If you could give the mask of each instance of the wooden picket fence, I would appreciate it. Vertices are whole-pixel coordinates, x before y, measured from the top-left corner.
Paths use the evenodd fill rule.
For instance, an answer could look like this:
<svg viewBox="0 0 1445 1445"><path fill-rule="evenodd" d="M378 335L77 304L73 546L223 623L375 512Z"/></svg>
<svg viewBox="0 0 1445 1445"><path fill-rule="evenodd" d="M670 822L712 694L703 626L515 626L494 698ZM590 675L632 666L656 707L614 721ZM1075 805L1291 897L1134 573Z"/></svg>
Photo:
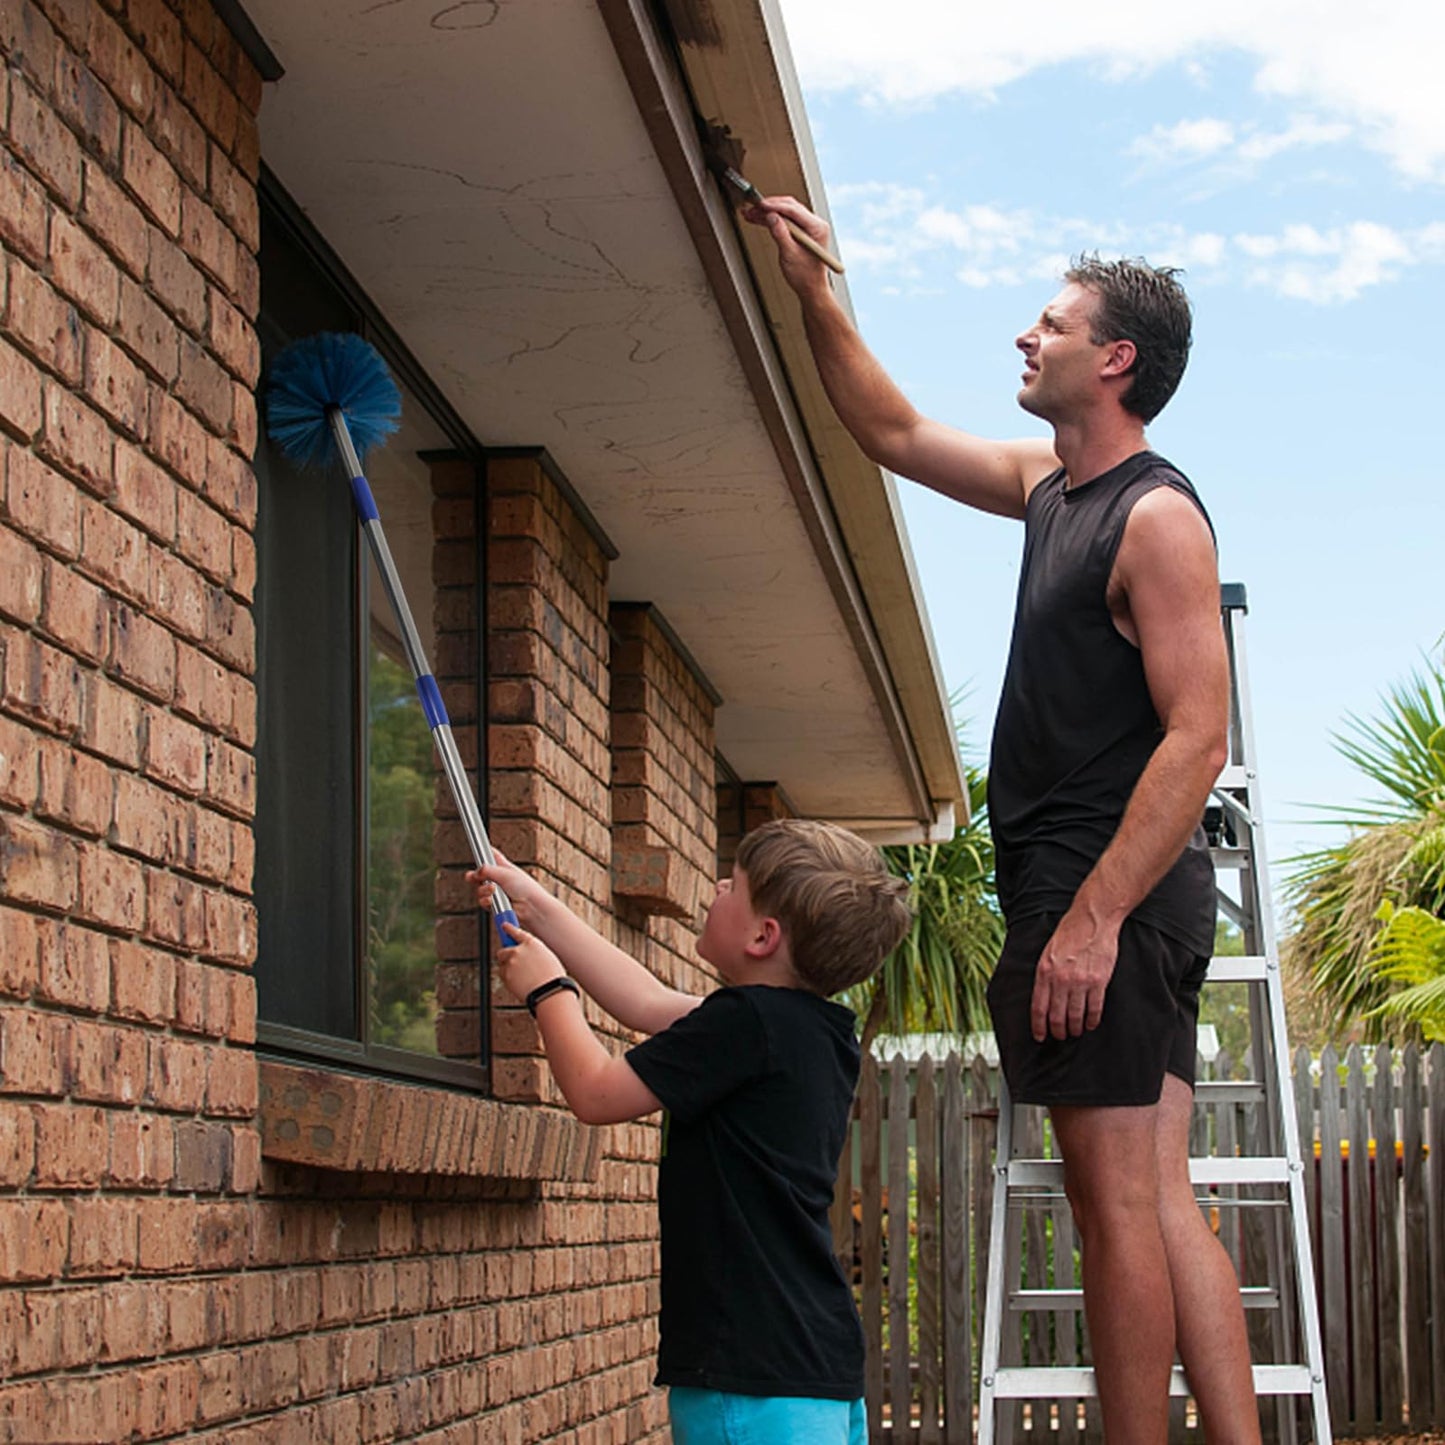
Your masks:
<svg viewBox="0 0 1445 1445"><path fill-rule="evenodd" d="M871 1445L972 1445L998 1109L996 1075L980 1057L967 1066L953 1052L941 1063L895 1057L883 1067L866 1058L831 1218L839 1257L854 1282L867 1341L866 1397ZM1341 1061L1330 1048L1316 1061L1301 1049L1294 1062L1294 1089L1303 1138L1315 1164L1305 1173L1332 1423L1336 1438L1445 1429L1445 1045L1428 1050L1352 1047ZM1077 1242L1066 1204L1061 1199L1048 1209L1025 1212L1021 1282L1030 1286L1077 1287ZM1219 1190L1209 1214L1247 1286L1270 1285L1264 1235L1279 1212L1250 1206L1249 1189ZM1016 1409L1003 1438L1073 1442L1102 1440L1096 1404L1084 1408L1037 1402ZM1023 1319L1021 1364L1088 1362L1081 1314L1052 1313ZM1217 1104L1196 1110L1194 1152L1228 1154L1258 1151L1258 1105ZM1250 1310L1251 1342L1258 1362L1278 1358L1271 1341L1272 1311ZM1027 1110L1021 1120L1028 1150L1051 1152L1043 1111ZM1191 1403L1175 1402L1171 1440L1203 1440ZM1277 1439L1287 1422L1267 1409L1266 1436ZM1308 1412L1301 1410L1299 1440L1310 1439ZM1229 1078L1231 1062L1221 1055L1214 1072Z"/></svg>

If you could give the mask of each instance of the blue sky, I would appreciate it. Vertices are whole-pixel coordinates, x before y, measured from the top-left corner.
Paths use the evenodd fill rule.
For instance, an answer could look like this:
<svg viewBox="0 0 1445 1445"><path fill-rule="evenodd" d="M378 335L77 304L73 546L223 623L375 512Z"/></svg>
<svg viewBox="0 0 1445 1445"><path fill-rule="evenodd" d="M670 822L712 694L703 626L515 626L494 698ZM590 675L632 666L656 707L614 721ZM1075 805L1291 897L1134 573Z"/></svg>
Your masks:
<svg viewBox="0 0 1445 1445"><path fill-rule="evenodd" d="M1350 712L1367 717L1445 633L1445 496L1438 446L1445 304L1445 92L1435 68L1445 42L1440 10L1412 0L1383 11L1333 0L1193 3L1005 6L988 15L954 0L781 0L854 307L865 338L920 410L982 435L1025 436L1039 425L1017 409L1017 333L1051 296L1067 256L1089 248L1184 266L1196 313L1194 356L1179 394L1150 429L1150 442L1195 480L1216 522L1223 579L1247 584L1249 663L1271 859L1328 841L1308 805L1347 806L1369 792L1330 743ZM900 482L908 526L948 687L968 686L978 752L984 749L1004 664L1021 536L1017 524L980 516Z"/></svg>

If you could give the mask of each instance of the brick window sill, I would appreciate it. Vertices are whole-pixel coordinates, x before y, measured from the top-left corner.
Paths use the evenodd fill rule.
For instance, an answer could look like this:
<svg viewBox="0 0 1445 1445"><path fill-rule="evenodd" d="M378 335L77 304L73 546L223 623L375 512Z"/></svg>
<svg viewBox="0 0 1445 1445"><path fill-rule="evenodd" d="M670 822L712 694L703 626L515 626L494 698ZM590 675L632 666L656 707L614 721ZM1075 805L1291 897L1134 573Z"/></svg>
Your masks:
<svg viewBox="0 0 1445 1445"><path fill-rule="evenodd" d="M600 1164L600 1133L560 1110L501 1102L451 1091L263 1060L260 1064L260 1115L263 1158L335 1171L555 1182L595 1182Z"/></svg>

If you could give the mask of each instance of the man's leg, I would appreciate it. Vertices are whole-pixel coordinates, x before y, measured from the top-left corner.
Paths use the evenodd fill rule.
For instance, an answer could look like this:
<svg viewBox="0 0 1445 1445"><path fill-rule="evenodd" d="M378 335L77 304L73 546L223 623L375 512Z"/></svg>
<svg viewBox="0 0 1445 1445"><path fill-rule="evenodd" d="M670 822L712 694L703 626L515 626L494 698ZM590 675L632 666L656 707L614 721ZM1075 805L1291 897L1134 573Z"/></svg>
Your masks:
<svg viewBox="0 0 1445 1445"><path fill-rule="evenodd" d="M1174 1299L1178 1350L1201 1414L1206 1439L1212 1445L1256 1445L1261 1439L1258 1406L1253 1388L1248 1341L1236 1274L1224 1247L1208 1226L1188 1178L1189 1135L1194 1093L1181 1078L1166 1074L1158 1112L1158 1165L1161 1223Z"/></svg>
<svg viewBox="0 0 1445 1445"><path fill-rule="evenodd" d="M1174 1305L1161 1219L1158 1171L1157 1106L1096 1108L1055 1107L1050 1111L1064 1163L1066 1189L1081 1238L1084 1300L1106 1438L1110 1445L1164 1445L1168 1431L1168 1380L1174 1357Z"/></svg>

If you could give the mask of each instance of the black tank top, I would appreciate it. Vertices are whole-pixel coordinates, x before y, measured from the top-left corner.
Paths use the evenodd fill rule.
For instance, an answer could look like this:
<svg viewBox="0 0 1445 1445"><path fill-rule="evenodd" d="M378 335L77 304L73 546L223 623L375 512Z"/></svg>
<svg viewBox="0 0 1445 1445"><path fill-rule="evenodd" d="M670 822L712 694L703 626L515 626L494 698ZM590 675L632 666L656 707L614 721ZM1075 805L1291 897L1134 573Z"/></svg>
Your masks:
<svg viewBox="0 0 1445 1445"><path fill-rule="evenodd" d="M989 812L996 849L998 893L1008 920L1065 910L1116 832L1128 801L1163 732L1147 687L1140 652L1116 628L1107 604L1107 585L1130 511L1138 500L1158 485L1173 487L1205 511L1189 481L1160 457L1146 450L1081 486L1065 488L1062 469L1037 484L1029 498L1014 631L993 739L989 778ZM1183 853L1132 915L1206 954L1212 953L1216 907L1213 868L1202 828L1198 828Z"/></svg>

